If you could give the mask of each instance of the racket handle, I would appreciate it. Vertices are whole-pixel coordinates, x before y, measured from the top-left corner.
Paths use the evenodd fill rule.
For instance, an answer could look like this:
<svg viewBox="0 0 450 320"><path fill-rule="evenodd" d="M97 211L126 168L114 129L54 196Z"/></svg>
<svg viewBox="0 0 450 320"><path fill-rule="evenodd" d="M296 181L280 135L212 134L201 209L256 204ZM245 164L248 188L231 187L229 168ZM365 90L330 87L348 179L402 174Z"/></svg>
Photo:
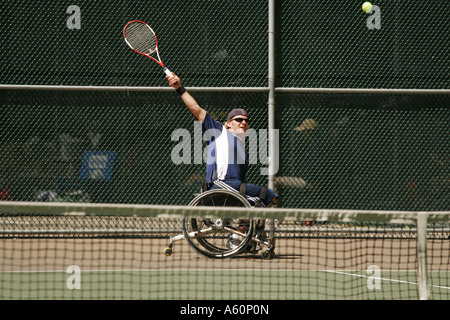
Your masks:
<svg viewBox="0 0 450 320"><path fill-rule="evenodd" d="M163 66L163 69L167 76L172 77L173 76L171 72L167 67Z"/></svg>

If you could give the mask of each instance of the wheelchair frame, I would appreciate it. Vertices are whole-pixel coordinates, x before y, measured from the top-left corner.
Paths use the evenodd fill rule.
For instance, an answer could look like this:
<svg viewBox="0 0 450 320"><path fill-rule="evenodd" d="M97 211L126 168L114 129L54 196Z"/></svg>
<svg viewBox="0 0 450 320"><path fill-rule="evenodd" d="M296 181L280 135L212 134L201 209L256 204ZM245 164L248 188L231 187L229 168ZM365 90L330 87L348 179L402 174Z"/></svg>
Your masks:
<svg viewBox="0 0 450 320"><path fill-rule="evenodd" d="M266 226L266 220L261 220L229 218L217 218L202 217L198 218L184 218L182 225L182 234L170 237L169 241L169 245L164 252L167 257L173 255L173 242L185 239L191 248L199 254L205 257L218 259L232 257L239 254L246 253L257 253L265 247L261 254L264 260L274 259L275 253L274 221L271 219L267 219L267 229ZM189 204L189 206L203 206L246 207L250 210L259 204L253 205L243 196L237 192L223 189L213 189L201 193L194 198Z"/></svg>

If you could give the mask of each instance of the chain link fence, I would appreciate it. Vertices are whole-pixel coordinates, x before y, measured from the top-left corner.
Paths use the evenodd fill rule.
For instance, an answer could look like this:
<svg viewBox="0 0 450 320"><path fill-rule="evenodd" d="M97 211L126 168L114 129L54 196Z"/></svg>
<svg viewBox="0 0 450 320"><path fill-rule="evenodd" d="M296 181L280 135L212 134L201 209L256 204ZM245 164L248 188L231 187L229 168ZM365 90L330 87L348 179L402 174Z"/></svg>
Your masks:
<svg viewBox="0 0 450 320"><path fill-rule="evenodd" d="M268 1L123 1L81 1L71 4L61 1L27 1L11 0L0 7L2 40L1 63L0 186L2 200L35 201L77 201L149 204L187 204L198 191L206 163L196 161L194 118L167 84L162 71L153 61L131 51L123 40L122 29L129 20L138 19L148 22L158 35L162 61L180 77L197 101L219 121L224 121L230 108L241 107L249 112L253 127L261 139L268 127ZM275 85L275 128L279 133L279 166L273 181L285 207L404 210L449 210L449 66L447 4L436 1L413 3L402 1L378 1L372 13L363 13L360 2L344 1L337 3L298 1L276 1L274 6L275 26ZM113 172L105 179L82 179L85 151L114 152ZM264 150L257 149L257 162L249 165L248 181L266 186L269 178L261 173ZM174 159L182 138L172 136L181 129L190 146L190 161L179 164ZM282 90L329 88L325 91ZM360 93L356 89L372 89Z"/></svg>

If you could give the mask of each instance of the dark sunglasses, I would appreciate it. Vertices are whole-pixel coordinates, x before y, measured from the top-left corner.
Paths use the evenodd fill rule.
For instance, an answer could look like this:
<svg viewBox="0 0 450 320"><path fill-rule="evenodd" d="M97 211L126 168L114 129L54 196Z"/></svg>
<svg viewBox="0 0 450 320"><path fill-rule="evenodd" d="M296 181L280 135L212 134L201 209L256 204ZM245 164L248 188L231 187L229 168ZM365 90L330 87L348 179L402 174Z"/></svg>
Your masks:
<svg viewBox="0 0 450 320"><path fill-rule="evenodd" d="M242 123L240 122L245 121L248 125L249 123L249 119L241 118L233 118L235 119L231 119L239 123Z"/></svg>

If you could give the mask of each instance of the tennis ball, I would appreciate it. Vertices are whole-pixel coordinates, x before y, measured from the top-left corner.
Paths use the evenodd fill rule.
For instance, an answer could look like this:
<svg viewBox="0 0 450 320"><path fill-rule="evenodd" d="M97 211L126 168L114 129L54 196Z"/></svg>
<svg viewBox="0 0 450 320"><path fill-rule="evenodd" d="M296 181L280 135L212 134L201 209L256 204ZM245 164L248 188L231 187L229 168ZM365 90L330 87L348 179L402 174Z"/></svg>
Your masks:
<svg viewBox="0 0 450 320"><path fill-rule="evenodd" d="M371 12L372 10L372 4L369 2L364 2L362 6L362 10L367 13Z"/></svg>

